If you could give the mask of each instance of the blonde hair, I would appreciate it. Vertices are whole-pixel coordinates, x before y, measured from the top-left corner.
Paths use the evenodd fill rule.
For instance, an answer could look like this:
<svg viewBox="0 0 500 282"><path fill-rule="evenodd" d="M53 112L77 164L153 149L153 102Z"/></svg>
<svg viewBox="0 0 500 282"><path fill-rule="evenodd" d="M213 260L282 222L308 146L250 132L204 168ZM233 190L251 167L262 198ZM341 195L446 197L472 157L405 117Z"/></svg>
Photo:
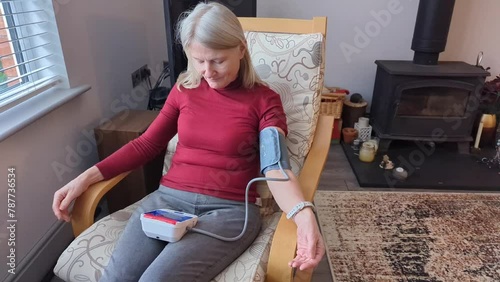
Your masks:
<svg viewBox="0 0 500 282"><path fill-rule="evenodd" d="M218 50L234 48L243 45L244 47L244 55L240 62L239 77L244 88L251 89L257 84L264 84L257 74L253 67L248 49L246 47L246 40L240 23L237 17L226 7L218 3L212 2L208 3L200 3L193 9L182 14L177 26L177 39L181 41L182 46L188 59L187 70L181 73L177 80L177 87L180 91L180 86L190 89L198 87L202 77L194 68L188 49L191 43L196 42L201 44L207 48Z"/></svg>

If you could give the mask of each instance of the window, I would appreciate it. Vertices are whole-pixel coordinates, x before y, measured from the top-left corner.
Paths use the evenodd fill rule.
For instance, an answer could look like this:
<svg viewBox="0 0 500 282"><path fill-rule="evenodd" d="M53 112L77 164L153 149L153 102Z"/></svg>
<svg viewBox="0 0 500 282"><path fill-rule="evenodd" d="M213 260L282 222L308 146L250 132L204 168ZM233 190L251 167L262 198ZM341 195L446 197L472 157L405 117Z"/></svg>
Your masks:
<svg viewBox="0 0 500 282"><path fill-rule="evenodd" d="M67 76L61 49L54 12L51 0L0 0L0 109L14 103L26 100L35 95L40 91L52 85L67 81Z"/></svg>

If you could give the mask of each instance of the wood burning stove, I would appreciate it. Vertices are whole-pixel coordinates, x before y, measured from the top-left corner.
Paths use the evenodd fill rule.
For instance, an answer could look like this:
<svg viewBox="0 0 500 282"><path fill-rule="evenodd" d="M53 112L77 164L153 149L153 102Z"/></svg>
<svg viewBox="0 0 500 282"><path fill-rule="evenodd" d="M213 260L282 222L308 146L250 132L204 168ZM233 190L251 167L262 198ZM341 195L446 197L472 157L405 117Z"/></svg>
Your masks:
<svg viewBox="0 0 500 282"><path fill-rule="evenodd" d="M489 74L480 68L461 62L442 62L437 65L418 65L408 61L376 61L377 69L373 100L371 108L371 121L373 129L381 141L380 149L383 151L388 149L391 140L409 140L458 142L460 153L468 152L469 142L472 141L471 132L478 105L479 97L485 78Z"/></svg>
<svg viewBox="0 0 500 282"><path fill-rule="evenodd" d="M459 153L468 153L471 136L472 127L478 107L479 96L485 80L489 73L478 67L470 65L464 62L438 62L439 53L444 51L455 0L420 0L412 47L415 52L413 61L402 61L376 60L377 70L370 115L373 129L380 142L379 151L387 151L392 140L436 141L441 142L458 142Z"/></svg>

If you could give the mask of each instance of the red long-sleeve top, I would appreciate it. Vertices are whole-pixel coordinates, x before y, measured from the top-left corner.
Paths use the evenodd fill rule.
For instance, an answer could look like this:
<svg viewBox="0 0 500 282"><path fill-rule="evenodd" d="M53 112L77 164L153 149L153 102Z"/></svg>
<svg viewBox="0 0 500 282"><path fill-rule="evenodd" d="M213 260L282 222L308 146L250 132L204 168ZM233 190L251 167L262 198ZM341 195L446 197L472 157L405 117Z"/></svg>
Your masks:
<svg viewBox="0 0 500 282"><path fill-rule="evenodd" d="M203 79L197 89L189 89L173 87L162 110L146 131L141 136L125 145L107 158L96 164L106 180L123 172L132 170L148 162L165 149L172 137L178 132L179 141L169 170L161 179L160 184L171 188L233 200L244 201L245 189L248 182L259 174L259 151L258 140L260 130L270 126L277 126L287 133L286 120L279 94L264 86L257 86L250 90L241 87L239 81L235 81L223 89L212 89ZM258 195L253 187L249 193L249 201L253 203Z"/></svg>

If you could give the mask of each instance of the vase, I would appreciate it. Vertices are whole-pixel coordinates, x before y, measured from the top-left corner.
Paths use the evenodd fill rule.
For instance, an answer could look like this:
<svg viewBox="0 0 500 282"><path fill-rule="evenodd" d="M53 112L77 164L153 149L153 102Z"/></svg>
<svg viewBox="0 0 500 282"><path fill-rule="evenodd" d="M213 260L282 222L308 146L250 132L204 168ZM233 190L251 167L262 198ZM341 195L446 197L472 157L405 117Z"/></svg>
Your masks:
<svg viewBox="0 0 500 282"><path fill-rule="evenodd" d="M344 143L349 144L351 144L358 136L358 132L356 129L347 127L342 129L342 134L344 142Z"/></svg>
<svg viewBox="0 0 500 282"><path fill-rule="evenodd" d="M483 123L483 127L480 139L480 144L479 142L480 147L489 147L494 146L495 140L496 129L497 123L495 114L483 114L481 118L481 122Z"/></svg>

